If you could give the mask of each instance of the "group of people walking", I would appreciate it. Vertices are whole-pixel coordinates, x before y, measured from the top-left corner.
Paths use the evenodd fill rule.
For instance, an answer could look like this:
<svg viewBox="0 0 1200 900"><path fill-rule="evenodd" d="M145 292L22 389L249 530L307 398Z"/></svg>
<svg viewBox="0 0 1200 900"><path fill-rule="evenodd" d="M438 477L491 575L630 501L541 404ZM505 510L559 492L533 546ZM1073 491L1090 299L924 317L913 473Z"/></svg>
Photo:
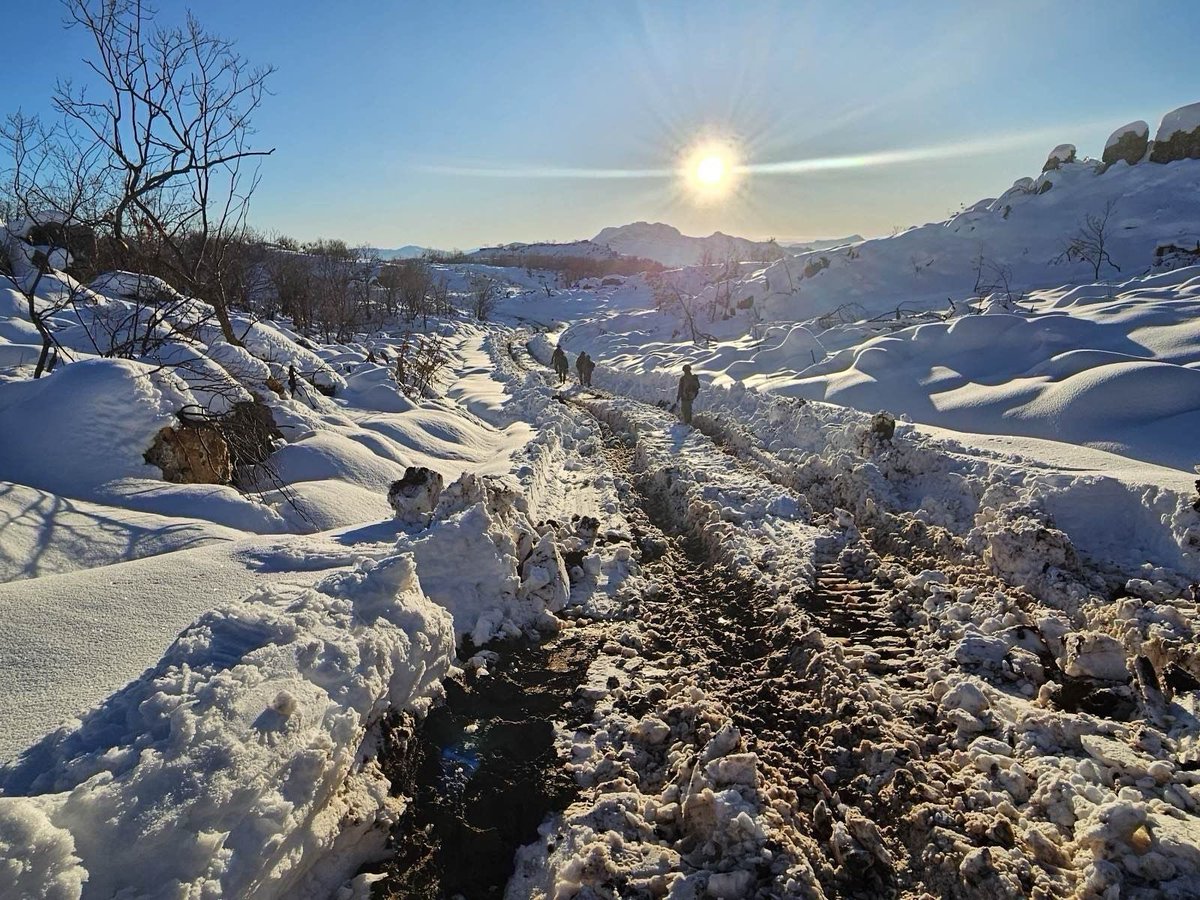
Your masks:
<svg viewBox="0 0 1200 900"><path fill-rule="evenodd" d="M591 387L592 377L595 367L594 361L586 351L581 351L577 357L575 364L580 386ZM563 384L567 379L569 368L569 362L566 354L560 345L557 345L552 355L552 365L559 378L559 383Z"/></svg>
<svg viewBox="0 0 1200 900"><path fill-rule="evenodd" d="M693 373L690 365L684 364L683 373L679 380L676 399L681 419L685 424L691 424L692 418L693 404L700 391L700 382L698 376ZM595 368L595 363L586 351L581 351L576 359L575 365L580 385L586 387L592 386L592 375ZM569 360L561 345L556 345L551 357L552 366L559 378L559 384L565 384L569 371Z"/></svg>

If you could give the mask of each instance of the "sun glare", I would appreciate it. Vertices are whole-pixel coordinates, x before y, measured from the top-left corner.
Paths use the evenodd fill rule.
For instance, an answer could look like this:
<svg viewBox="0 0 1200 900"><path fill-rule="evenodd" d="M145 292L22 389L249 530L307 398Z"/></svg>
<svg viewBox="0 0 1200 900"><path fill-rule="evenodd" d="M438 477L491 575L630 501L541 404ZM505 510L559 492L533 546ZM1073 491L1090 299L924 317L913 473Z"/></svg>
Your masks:
<svg viewBox="0 0 1200 900"><path fill-rule="evenodd" d="M695 176L702 184L717 185L725 175L726 165L724 159L717 155L710 155L701 159L696 167Z"/></svg>
<svg viewBox="0 0 1200 900"><path fill-rule="evenodd" d="M709 141L693 146L681 159L680 174L694 200L701 201L717 200L729 195L738 172L738 156L732 143L720 141Z"/></svg>

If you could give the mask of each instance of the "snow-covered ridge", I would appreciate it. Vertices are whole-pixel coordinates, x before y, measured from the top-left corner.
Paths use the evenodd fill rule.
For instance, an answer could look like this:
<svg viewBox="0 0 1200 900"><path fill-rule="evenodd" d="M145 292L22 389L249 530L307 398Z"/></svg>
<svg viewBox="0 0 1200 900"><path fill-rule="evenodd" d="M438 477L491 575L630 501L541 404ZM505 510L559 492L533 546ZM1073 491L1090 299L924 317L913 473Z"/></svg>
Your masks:
<svg viewBox="0 0 1200 900"><path fill-rule="evenodd" d="M1106 169L1094 160L1067 161L1033 179L1023 179L996 198L978 202L947 220L912 228L892 237L868 240L844 250L809 252L777 262L730 288L734 297L750 306L738 316L744 330L754 321L806 321L844 310L853 318L877 316L900 308L946 310L950 304L1005 289L1013 293L1096 279L1091 263L1063 256L1069 240L1086 226L1087 216L1103 217L1108 209L1106 259L1100 266L1100 277L1125 277L1150 270L1159 244L1195 245L1200 239L1200 206L1193 200L1200 188L1200 160L1182 160L1163 165L1146 164L1130 166L1120 161Z"/></svg>

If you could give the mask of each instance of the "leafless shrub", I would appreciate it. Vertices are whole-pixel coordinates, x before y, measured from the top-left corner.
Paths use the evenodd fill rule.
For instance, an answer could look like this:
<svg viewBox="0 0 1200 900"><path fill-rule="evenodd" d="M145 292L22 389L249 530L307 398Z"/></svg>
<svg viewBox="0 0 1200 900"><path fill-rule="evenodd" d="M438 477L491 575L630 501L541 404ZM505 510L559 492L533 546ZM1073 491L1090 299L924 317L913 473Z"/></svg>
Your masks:
<svg viewBox="0 0 1200 900"><path fill-rule="evenodd" d="M1012 285L1013 273L1011 266L987 258L981 246L974 263L975 281L972 294L981 302L987 298L998 296L1006 305L1017 307L1025 296L1025 292L1014 290Z"/></svg>
<svg viewBox="0 0 1200 900"><path fill-rule="evenodd" d="M482 275L474 275L470 281L470 290L471 308L477 321L487 321L493 312L499 296L499 288L496 282L492 279Z"/></svg>
<svg viewBox="0 0 1200 900"><path fill-rule="evenodd" d="M683 292L668 278L652 275L649 279L657 309L666 312L677 312L683 320L692 341L697 344L715 341L713 336L700 330L696 324L697 314L702 311L699 295Z"/></svg>
<svg viewBox="0 0 1200 900"><path fill-rule="evenodd" d="M56 276L54 269L68 269L76 255L96 256L95 222L105 201L106 165L102 155L84 138L66 126L47 127L38 119L18 112L8 116L0 126L0 148L8 161L2 184L7 228L0 236L0 277L22 295L30 321L38 333L42 345L35 367L35 378L52 368L60 353L67 353L56 338L52 325L55 316L89 297L77 282ZM24 228L13 231L20 223Z"/></svg>
<svg viewBox="0 0 1200 900"><path fill-rule="evenodd" d="M396 358L394 372L397 382L406 393L418 396L432 396L437 377L449 361L447 341L440 333L419 333L407 332L395 350Z"/></svg>
<svg viewBox="0 0 1200 900"><path fill-rule="evenodd" d="M1067 239L1063 251L1054 261L1059 262L1067 262L1082 261L1092 265L1094 281L1099 281L1100 271L1105 264L1120 273L1120 268L1111 258L1108 248L1111 237L1110 226L1110 219L1116 204L1114 200L1108 200L1102 213L1088 213L1076 233Z"/></svg>

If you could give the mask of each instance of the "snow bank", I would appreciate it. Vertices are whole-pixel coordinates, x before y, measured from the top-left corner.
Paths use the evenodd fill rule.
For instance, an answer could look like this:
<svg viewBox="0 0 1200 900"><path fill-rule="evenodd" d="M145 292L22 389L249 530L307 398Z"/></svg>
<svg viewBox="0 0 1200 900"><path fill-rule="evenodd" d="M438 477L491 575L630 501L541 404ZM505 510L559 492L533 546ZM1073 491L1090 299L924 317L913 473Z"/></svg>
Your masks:
<svg viewBox="0 0 1200 900"><path fill-rule="evenodd" d="M969 432L1022 434L1090 446L1189 472L1196 459L1194 447L1200 436L1200 383L1195 366L1200 362L1200 335L1195 324L1200 308L1200 271L1193 267L1145 279L1135 279L1097 295L1084 291L1035 293L1024 305L1041 314L972 316L905 329L841 352L789 381L774 378L771 387L783 393L871 409L884 408L922 422Z"/></svg>
<svg viewBox="0 0 1200 900"><path fill-rule="evenodd" d="M29 897L327 896L380 849L404 802L388 796L388 784L374 759L374 730L387 710L424 709L436 692L454 651L449 615L424 597L410 556L394 556L327 577L317 588L293 594L267 589L206 614L184 631L156 666L85 716L77 728L57 731L0 770L0 884L0 896Z"/></svg>
<svg viewBox="0 0 1200 900"><path fill-rule="evenodd" d="M161 472L142 458L160 429L175 422L175 412L196 400L180 381L145 364L127 360L92 359L70 364L41 379L0 383L0 431L5 437L0 447L0 480L13 481L71 496L88 496L96 485L126 477L161 478Z"/></svg>

